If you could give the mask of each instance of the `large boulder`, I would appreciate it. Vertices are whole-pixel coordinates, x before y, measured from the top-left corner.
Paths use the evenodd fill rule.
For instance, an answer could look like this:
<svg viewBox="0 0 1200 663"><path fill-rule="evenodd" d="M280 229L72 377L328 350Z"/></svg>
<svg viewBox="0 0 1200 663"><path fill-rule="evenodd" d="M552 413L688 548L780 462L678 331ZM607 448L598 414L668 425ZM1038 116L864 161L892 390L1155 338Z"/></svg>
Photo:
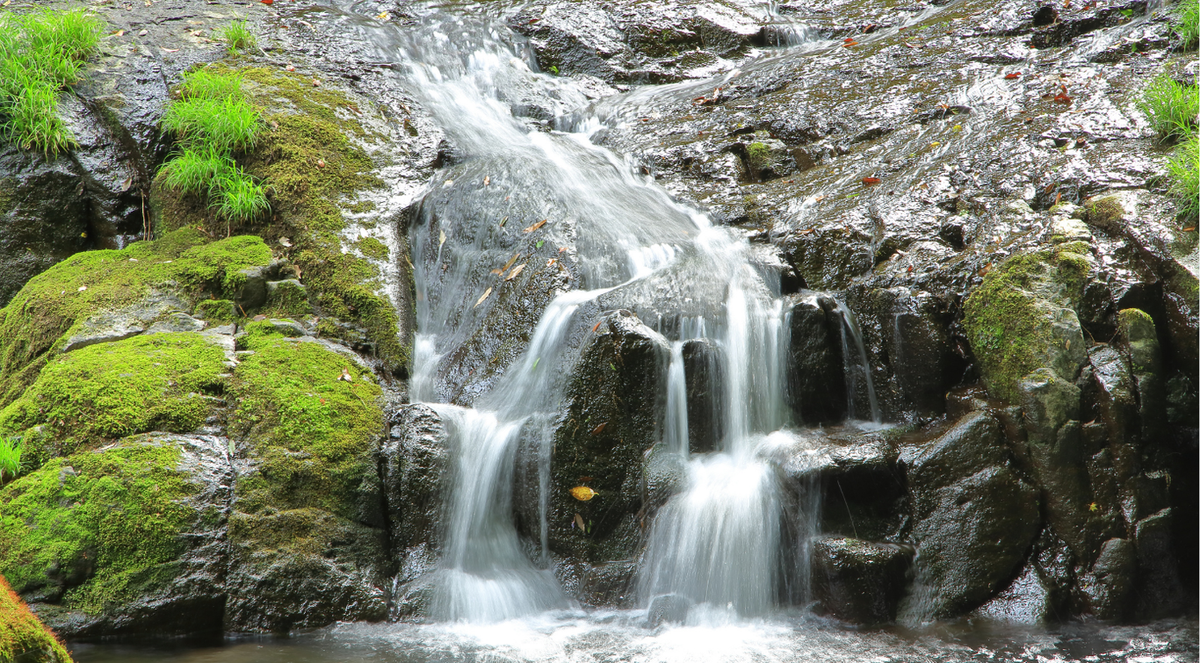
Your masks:
<svg viewBox="0 0 1200 663"><path fill-rule="evenodd" d="M907 585L906 575L912 556L912 549L894 544L884 544L837 536L821 538L811 545L811 582L813 594L822 609L840 619L859 624L873 624L890 622L895 618L897 607Z"/></svg>
<svg viewBox="0 0 1200 663"><path fill-rule="evenodd" d="M842 352L843 323L835 301L829 297L812 291L791 296L789 371L788 394L791 406L801 422L812 424L839 421L845 416L847 406L845 392L845 375Z"/></svg>

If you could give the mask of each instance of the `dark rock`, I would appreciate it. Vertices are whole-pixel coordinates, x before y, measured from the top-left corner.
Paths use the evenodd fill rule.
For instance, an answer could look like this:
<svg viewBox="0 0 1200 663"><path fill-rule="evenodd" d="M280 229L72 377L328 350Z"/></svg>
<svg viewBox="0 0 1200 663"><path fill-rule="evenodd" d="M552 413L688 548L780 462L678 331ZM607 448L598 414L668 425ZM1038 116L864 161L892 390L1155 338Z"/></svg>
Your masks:
<svg viewBox="0 0 1200 663"><path fill-rule="evenodd" d="M1137 555L1134 545L1126 539L1118 538L1104 542L1099 555L1088 571L1082 574L1079 580L1079 589L1087 610L1101 619L1117 620L1127 616L1130 611L1130 601L1136 589Z"/></svg>
<svg viewBox="0 0 1200 663"><path fill-rule="evenodd" d="M638 565L636 559L595 564L583 562L562 562L555 567L555 575L563 589L576 600L585 605L600 607L633 607L636 597L633 590Z"/></svg>
<svg viewBox="0 0 1200 663"><path fill-rule="evenodd" d="M693 603L687 597L677 594L666 594L655 597L651 602L647 614L647 623L650 628L655 628L663 624L684 624Z"/></svg>
<svg viewBox="0 0 1200 663"><path fill-rule="evenodd" d="M430 407L422 404L402 406L392 417L390 435L381 450L386 501L390 506L391 545L395 551L413 551L423 545L436 550L440 538L437 528L444 501L443 493L450 480L450 464L447 433L439 415ZM405 558L396 561L402 568L410 554L421 555L417 552L403 552Z"/></svg>
<svg viewBox="0 0 1200 663"><path fill-rule="evenodd" d="M907 447L900 453L899 462L905 468L909 490L912 497L914 515L919 518L927 517L943 498L940 491L989 467L1004 465L1009 457L1008 449L996 419L986 412L974 412L962 418L943 434L922 447Z"/></svg>
<svg viewBox="0 0 1200 663"><path fill-rule="evenodd" d="M865 541L844 537L822 537L812 544L811 562L812 584L814 596L825 611L842 620L860 624L873 624L889 622L895 619L897 607L906 586L906 576L912 557L912 549L903 546Z"/></svg>
<svg viewBox="0 0 1200 663"><path fill-rule="evenodd" d="M934 617L948 617L965 613L981 605L1010 579L1027 553L1038 530L1038 501L1036 491L1003 466L992 466L937 491L936 501L929 514L915 523L911 537L918 550L914 560L915 578L911 593L902 604L900 615L905 622L919 622Z"/></svg>
<svg viewBox="0 0 1200 663"><path fill-rule="evenodd" d="M723 435L722 398L722 365L719 347L709 339L694 339L684 343L682 349L687 398L687 410L689 449L691 453L704 453L716 450Z"/></svg>
<svg viewBox="0 0 1200 663"><path fill-rule="evenodd" d="M803 292L788 299L791 305L790 327L789 378L788 393L792 408L802 422L812 424L839 421L846 415L845 382L841 344L841 318L836 312L836 304L830 297L813 292Z"/></svg>
<svg viewBox="0 0 1200 663"><path fill-rule="evenodd" d="M1054 619L1056 615L1051 591L1040 577L1033 565L1027 565L1019 576L1006 588L978 609L974 614L988 619L1019 624L1040 624Z"/></svg>
<svg viewBox="0 0 1200 663"><path fill-rule="evenodd" d="M1174 524L1173 509L1168 508L1138 522L1135 536L1138 577L1138 593L1137 614L1140 619L1152 619L1176 613L1184 606L1185 594L1172 541Z"/></svg>
<svg viewBox="0 0 1200 663"><path fill-rule="evenodd" d="M666 503L670 498L684 487L687 474L686 462L676 450L669 449L661 443L655 445L647 452L643 467L643 502L651 512Z"/></svg>

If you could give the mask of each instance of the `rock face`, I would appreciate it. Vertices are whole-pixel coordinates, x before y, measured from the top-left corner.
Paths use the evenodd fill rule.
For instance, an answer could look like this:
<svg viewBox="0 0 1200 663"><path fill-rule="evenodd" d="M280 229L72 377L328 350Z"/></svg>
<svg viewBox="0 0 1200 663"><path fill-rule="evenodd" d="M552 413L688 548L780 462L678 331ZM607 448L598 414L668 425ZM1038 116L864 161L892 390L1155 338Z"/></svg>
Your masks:
<svg viewBox="0 0 1200 663"><path fill-rule="evenodd" d="M894 620L897 607L907 585L906 575L911 559L911 551L893 544L880 544L843 537L824 537L812 545L812 584L814 596L825 610L842 620L860 624L886 623Z"/></svg>

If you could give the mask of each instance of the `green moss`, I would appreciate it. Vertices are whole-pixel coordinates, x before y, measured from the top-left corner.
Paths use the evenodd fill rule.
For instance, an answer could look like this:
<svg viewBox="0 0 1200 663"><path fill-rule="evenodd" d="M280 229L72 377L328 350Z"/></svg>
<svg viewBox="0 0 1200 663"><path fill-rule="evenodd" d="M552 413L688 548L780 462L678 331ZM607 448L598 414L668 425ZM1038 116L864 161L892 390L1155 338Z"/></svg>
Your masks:
<svg viewBox="0 0 1200 663"><path fill-rule="evenodd" d="M77 253L30 280L0 313L0 408L12 402L32 383L51 356L52 348L63 340L90 315L137 302L156 289L171 291L186 299L199 298L206 294L233 299L246 279L239 271L248 267L270 264L271 252L261 239L249 235L209 243L205 234L193 229L185 229L168 234L153 242L139 242L121 250L103 250Z"/></svg>
<svg viewBox="0 0 1200 663"><path fill-rule="evenodd" d="M753 142L747 148L747 155L749 164L755 169L760 169L767 164L770 156L770 150L763 142Z"/></svg>
<svg viewBox="0 0 1200 663"><path fill-rule="evenodd" d="M309 301L307 290L302 286L292 281L285 280L277 284L274 289L269 295L268 300L264 308L264 313L277 317L304 318L312 315L312 308Z"/></svg>
<svg viewBox="0 0 1200 663"><path fill-rule="evenodd" d="M4 578L0 575L0 661L27 661L31 663L71 663L72 660L62 643L48 628L44 626L12 590Z"/></svg>
<svg viewBox="0 0 1200 663"><path fill-rule="evenodd" d="M35 467L54 457L68 455L82 446L153 430L189 432L204 424L212 405L206 394L219 394L224 390L225 358L222 350L194 333L161 333L85 347L57 357L44 368L35 383L18 399L0 411L0 431L11 433L42 425L39 436L30 436L23 451Z"/></svg>
<svg viewBox="0 0 1200 663"><path fill-rule="evenodd" d="M1125 211L1118 196L1111 195L1102 197L1089 199L1085 204L1085 208L1088 222L1095 226L1107 229L1112 229L1124 218Z"/></svg>
<svg viewBox="0 0 1200 663"><path fill-rule="evenodd" d="M316 507L347 517L355 516L351 502L367 472L373 472L372 451L383 427L379 387L371 381L371 373L344 356L329 350L318 343L284 339L266 323L248 325L247 334L239 340L255 353L246 357L235 370L232 391L237 408L230 421L231 434L249 444L245 452L258 459L258 473L239 482L239 510L246 513L260 513L286 509Z"/></svg>
<svg viewBox="0 0 1200 663"><path fill-rule="evenodd" d="M201 301L196 305L193 316L215 324L220 324L233 322L239 317L236 305L233 301L225 299L211 299Z"/></svg>
<svg viewBox="0 0 1200 663"><path fill-rule="evenodd" d="M376 238L367 236L356 242L356 248L366 257L378 260L386 260L389 254L389 249L385 244Z"/></svg>
<svg viewBox="0 0 1200 663"><path fill-rule="evenodd" d="M982 284L965 301L963 324L986 381L996 397L1015 400L1017 381L1029 372L1047 366L1047 351L1057 343L1053 335L1053 313L1060 306L1075 307L1080 300L1091 263L1085 252L1089 245L1083 242L1070 242L1049 250L1014 256L986 275Z"/></svg>
<svg viewBox="0 0 1200 663"><path fill-rule="evenodd" d="M268 186L273 218L247 228L273 242L284 236L290 238L289 260L298 267L317 312L366 329L379 357L392 368L406 367L410 359L410 347L398 337L399 321L391 302L377 293L381 288L377 270L368 260L342 252L341 232L346 226L342 208L359 209L352 201L356 192L383 184L372 174L376 165L367 153L348 139L352 136L366 140L372 137L354 117L362 111L342 93L322 86L313 87L311 77L264 67L242 67L235 70L249 101L261 109L271 130L263 133L255 151L241 159L247 173ZM165 228L201 223L214 234L225 233L224 226L192 195L167 190L159 181L152 191L152 205ZM205 68L218 75L236 73L228 64L216 63Z"/></svg>
<svg viewBox="0 0 1200 663"><path fill-rule="evenodd" d="M129 600L152 575L169 571L182 548L178 535L196 514L180 500L195 493L198 488L176 469L182 454L176 446L148 440L127 440L116 446L57 459L0 490L0 571L18 592L37 591L54 595L65 590L62 601L66 607L94 614L110 604Z"/></svg>

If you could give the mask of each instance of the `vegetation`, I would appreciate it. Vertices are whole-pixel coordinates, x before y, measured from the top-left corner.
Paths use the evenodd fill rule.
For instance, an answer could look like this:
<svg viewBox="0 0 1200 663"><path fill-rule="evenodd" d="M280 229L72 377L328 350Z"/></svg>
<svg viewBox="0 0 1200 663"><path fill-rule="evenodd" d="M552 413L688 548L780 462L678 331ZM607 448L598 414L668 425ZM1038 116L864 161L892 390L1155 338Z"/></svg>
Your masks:
<svg viewBox="0 0 1200 663"><path fill-rule="evenodd" d="M231 234L231 223L246 224L270 210L266 190L235 164L234 154L248 152L258 143L262 128L261 113L245 99L241 89L242 78L234 73L219 73L202 69L186 74L180 90L181 99L172 103L163 118L163 128L175 133L182 151L163 166L163 181L166 186L191 194L207 197L209 204L226 223L226 235Z"/></svg>
<svg viewBox="0 0 1200 663"><path fill-rule="evenodd" d="M1181 0L1177 6L1176 15L1177 21L1174 26L1176 33L1180 38L1182 47L1186 49L1196 48L1200 40L1200 4L1193 0Z"/></svg>
<svg viewBox="0 0 1200 663"><path fill-rule="evenodd" d="M7 482L12 480L22 471L22 450L20 437L3 435L0 439L0 486Z"/></svg>
<svg viewBox="0 0 1200 663"><path fill-rule="evenodd" d="M1171 192L1177 201L1180 215L1186 221L1195 222L1200 216L1200 202L1196 199L1200 189L1200 142L1194 133L1190 138L1177 148L1174 155L1168 162L1167 166L1171 181Z"/></svg>
<svg viewBox="0 0 1200 663"><path fill-rule="evenodd" d="M95 614L107 607L142 594L141 590L160 573L178 574L179 569L169 563L181 552L180 531L196 517L196 512L182 501L198 490L177 467L183 454L171 440L127 439L117 445L57 459L0 489L0 571L18 593L36 591L69 608Z"/></svg>
<svg viewBox="0 0 1200 663"><path fill-rule="evenodd" d="M43 625L11 588L3 576L0 576L0 661L37 661L47 663L72 663L72 659L61 641L47 628Z"/></svg>
<svg viewBox="0 0 1200 663"><path fill-rule="evenodd" d="M1164 75L1160 75L1146 88L1137 106L1146 115L1155 131L1165 140L1184 138L1195 128L1200 107L1200 90L1195 86L1181 84Z"/></svg>
<svg viewBox="0 0 1200 663"><path fill-rule="evenodd" d="M58 91L77 81L82 64L98 43L101 26L100 20L80 10L70 11L43 9L24 14L9 12L0 14L0 137L27 150L36 150L52 156L72 145L74 140L58 114Z"/></svg>
<svg viewBox="0 0 1200 663"><path fill-rule="evenodd" d="M235 20L228 25L223 32L222 36L226 43L231 54L235 53L239 50L254 48L256 45L256 37L249 31L246 20Z"/></svg>

